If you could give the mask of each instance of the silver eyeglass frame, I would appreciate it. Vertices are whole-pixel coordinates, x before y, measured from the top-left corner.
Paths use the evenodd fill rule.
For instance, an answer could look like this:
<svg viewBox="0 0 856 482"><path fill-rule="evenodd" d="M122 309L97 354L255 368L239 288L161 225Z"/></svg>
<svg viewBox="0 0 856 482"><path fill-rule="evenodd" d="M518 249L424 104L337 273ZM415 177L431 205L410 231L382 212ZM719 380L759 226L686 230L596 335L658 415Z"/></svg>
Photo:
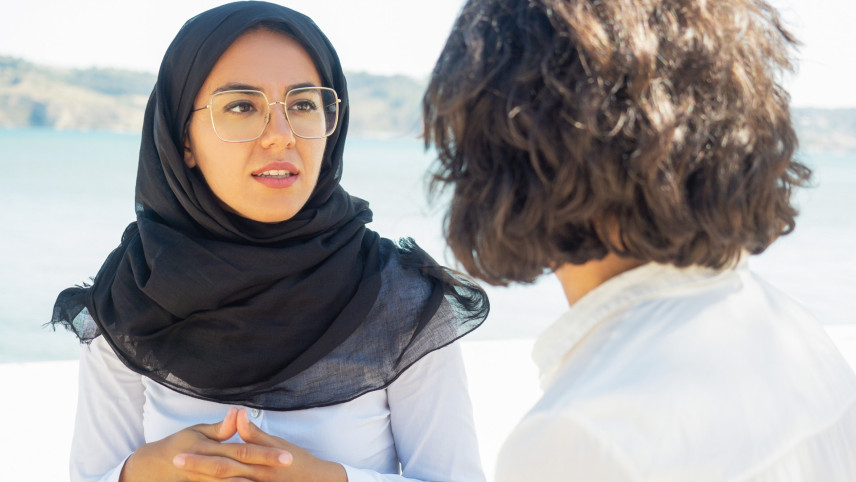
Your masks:
<svg viewBox="0 0 856 482"><path fill-rule="evenodd" d="M269 102L268 98L264 92L258 90L248 89L241 89L221 91L212 94L208 104L202 107L192 110L191 113L195 113L204 109L208 109L212 128L219 139L224 142L237 143L250 142L259 139L264 133L270 121L272 106L277 104L281 104L283 108L283 112L290 129L295 136L304 139L321 139L331 136L338 126L339 106L342 100L338 98L338 94L334 89L327 87L313 87L301 87L290 90L286 92L284 100L280 101ZM223 138L217 130L216 124L214 120L214 113L212 108L214 97L221 94L235 93L238 92L248 92L261 94L268 106L268 110L266 115L264 124L260 132L257 136L250 139L240 140L228 140ZM323 136L300 136L294 129L291 123L285 103L285 99L292 93L308 90L322 90L332 92L335 97L335 103L323 106L323 109L335 104L336 108L336 113L330 133Z"/></svg>

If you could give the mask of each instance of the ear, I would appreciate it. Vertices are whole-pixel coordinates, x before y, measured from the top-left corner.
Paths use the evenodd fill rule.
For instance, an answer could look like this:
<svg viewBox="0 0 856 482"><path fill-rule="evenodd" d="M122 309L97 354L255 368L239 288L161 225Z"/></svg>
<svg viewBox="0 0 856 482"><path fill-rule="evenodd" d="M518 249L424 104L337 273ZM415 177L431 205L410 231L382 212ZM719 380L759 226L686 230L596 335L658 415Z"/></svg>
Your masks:
<svg viewBox="0 0 856 482"><path fill-rule="evenodd" d="M184 157L184 161L187 167L191 169L197 166L197 164L191 148L190 143L189 136L185 134Z"/></svg>

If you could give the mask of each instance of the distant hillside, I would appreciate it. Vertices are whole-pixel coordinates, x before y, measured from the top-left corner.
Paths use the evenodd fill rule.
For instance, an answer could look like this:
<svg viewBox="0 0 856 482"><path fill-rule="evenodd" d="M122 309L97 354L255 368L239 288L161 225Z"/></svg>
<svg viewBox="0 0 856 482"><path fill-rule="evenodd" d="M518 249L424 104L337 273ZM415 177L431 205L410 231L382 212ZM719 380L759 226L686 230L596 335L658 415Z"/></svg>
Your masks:
<svg viewBox="0 0 856 482"><path fill-rule="evenodd" d="M794 126L799 136L801 148L814 151L845 150L856 150L856 109L825 109L803 108L794 110L792 114Z"/></svg>
<svg viewBox="0 0 856 482"><path fill-rule="evenodd" d="M100 129L116 131L138 131L142 121L142 114L155 76L151 74L108 69L60 69L40 66L18 59L0 56L0 126L41 126L62 129Z"/></svg>
<svg viewBox="0 0 856 482"><path fill-rule="evenodd" d="M16 58L0 57L0 127L31 126L86 130L92 129L135 132L140 130L146 103L156 78L154 74L110 69L63 69L41 66ZM364 73L348 73L351 108L349 133L354 136L391 136L414 135L418 131L419 103L424 84L404 76L377 76Z"/></svg>
<svg viewBox="0 0 856 482"><path fill-rule="evenodd" d="M421 98L425 87L424 83L405 76L381 76L364 73L346 73L350 100L350 120L349 135L364 136L408 136L413 137L421 133Z"/></svg>
<svg viewBox="0 0 856 482"><path fill-rule="evenodd" d="M0 56L0 127L27 126L42 126L60 129L140 131L144 108L155 79L154 74L110 69L63 69L41 66L19 59ZM357 72L347 73L351 105L349 134L354 137L416 137L420 131L421 98L425 82L402 76L380 76ZM801 150L856 150L856 109L793 109L794 124L800 136Z"/></svg>

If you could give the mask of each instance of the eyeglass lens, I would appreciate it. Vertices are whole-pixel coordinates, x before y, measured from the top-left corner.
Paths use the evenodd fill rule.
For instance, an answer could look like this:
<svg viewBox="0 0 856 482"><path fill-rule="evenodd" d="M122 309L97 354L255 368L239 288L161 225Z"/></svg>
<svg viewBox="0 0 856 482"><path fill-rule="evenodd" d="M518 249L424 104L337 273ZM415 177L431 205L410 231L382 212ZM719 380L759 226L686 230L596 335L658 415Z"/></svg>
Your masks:
<svg viewBox="0 0 856 482"><path fill-rule="evenodd" d="M227 91L215 94L211 100L212 118L215 131L223 139L229 141L243 141L258 138L264 130L267 124L270 106L265 95L258 91ZM338 109L336 94L332 89L322 88L299 88L288 92L284 101L279 103L284 109L286 117L294 134L302 138L322 138L331 134L335 128L337 119Z"/></svg>

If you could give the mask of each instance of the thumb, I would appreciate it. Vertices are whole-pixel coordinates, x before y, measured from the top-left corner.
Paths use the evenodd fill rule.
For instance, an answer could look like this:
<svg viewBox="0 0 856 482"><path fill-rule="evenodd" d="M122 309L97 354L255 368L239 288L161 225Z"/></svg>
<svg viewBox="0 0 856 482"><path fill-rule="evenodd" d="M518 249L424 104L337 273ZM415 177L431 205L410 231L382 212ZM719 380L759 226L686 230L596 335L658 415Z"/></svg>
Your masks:
<svg viewBox="0 0 856 482"><path fill-rule="evenodd" d="M232 437L237 432L237 428L236 424L237 420L237 409L233 407L229 409L229 410L223 420L219 422L211 424L199 424L193 428L211 440L224 441Z"/></svg>
<svg viewBox="0 0 856 482"><path fill-rule="evenodd" d="M249 419L246 409L239 409L237 415L237 432L238 434L244 442L270 446L274 437L266 433L253 423Z"/></svg>

